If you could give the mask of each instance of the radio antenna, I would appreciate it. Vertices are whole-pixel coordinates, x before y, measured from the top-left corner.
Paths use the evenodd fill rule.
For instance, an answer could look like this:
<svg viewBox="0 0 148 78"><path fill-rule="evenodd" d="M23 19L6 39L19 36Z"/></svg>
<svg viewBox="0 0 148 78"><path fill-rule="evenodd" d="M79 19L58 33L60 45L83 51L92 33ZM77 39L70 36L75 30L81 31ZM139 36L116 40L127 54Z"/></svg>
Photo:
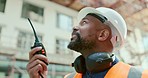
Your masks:
<svg viewBox="0 0 148 78"><path fill-rule="evenodd" d="M28 19L28 20L33 30L35 38L35 42L39 42L39 40L36 33L32 23L31 22L29 18Z"/></svg>

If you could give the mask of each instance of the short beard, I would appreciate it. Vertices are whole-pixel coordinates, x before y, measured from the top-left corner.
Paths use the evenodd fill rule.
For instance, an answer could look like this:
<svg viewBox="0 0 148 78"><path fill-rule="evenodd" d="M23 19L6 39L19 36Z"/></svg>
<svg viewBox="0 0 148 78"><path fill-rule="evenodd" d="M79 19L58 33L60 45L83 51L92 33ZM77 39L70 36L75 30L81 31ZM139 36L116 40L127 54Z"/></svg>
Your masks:
<svg viewBox="0 0 148 78"><path fill-rule="evenodd" d="M95 41L93 40L87 40L82 38L79 33L76 33L77 39L74 41L69 43L67 47L72 50L82 53L84 51L92 49L94 47Z"/></svg>

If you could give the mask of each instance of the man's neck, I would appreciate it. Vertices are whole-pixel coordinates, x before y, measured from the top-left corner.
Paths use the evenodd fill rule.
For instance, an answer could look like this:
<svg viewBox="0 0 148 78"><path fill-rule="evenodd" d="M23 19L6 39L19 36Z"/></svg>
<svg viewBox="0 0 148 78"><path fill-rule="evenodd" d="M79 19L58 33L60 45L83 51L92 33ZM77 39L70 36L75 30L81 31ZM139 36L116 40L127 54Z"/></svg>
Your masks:
<svg viewBox="0 0 148 78"><path fill-rule="evenodd" d="M80 52L84 58L87 58L87 56L94 53L103 52L110 52L112 51L102 50L90 50L88 51L89 50L81 52Z"/></svg>
<svg viewBox="0 0 148 78"><path fill-rule="evenodd" d="M96 46L91 49L87 49L79 52L83 55L84 59L85 58L89 55L93 53L100 52L112 52L113 49L112 44L111 44L99 43L101 44L96 45L98 44L94 45ZM101 46L99 45L102 44Z"/></svg>

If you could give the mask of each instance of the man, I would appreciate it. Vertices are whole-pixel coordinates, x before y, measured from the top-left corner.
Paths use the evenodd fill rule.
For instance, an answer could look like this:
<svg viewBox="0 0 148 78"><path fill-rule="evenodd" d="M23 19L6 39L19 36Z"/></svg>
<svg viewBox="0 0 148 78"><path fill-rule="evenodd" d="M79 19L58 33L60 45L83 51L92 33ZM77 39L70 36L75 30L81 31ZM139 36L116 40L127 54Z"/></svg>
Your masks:
<svg viewBox="0 0 148 78"><path fill-rule="evenodd" d="M111 9L102 7L96 8L86 7L80 11L78 15L78 19L79 25L74 27L73 29L71 41L68 46L69 49L74 50L83 54L76 58L75 62L72 64L75 68L76 69L76 73L72 73L65 76L65 78L148 78L148 71L145 71L141 69L135 67L131 67L131 66L118 61L118 60L113 53L121 48L123 44L126 37L127 31L126 23L125 22L121 15L115 11ZM41 49L42 48L37 47L30 51L30 58L29 62L27 66L27 70L29 74L30 78L40 78L41 75L45 78L46 78L47 74L47 67L45 63L43 62L48 62L47 57L46 57L42 55L32 55L37 51ZM40 71L41 73L42 74L37 73Z"/></svg>

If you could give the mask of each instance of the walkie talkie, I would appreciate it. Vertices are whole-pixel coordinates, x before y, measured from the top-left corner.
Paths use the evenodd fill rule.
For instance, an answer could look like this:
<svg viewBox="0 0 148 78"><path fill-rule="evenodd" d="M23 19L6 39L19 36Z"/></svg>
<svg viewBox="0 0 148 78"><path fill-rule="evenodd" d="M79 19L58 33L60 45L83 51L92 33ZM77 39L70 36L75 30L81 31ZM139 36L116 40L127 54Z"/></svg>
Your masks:
<svg viewBox="0 0 148 78"><path fill-rule="evenodd" d="M34 45L30 48L32 49L36 47L42 47L42 49L41 50L36 52L34 55L37 54L41 54L46 56L46 52L44 46L43 45L39 40L36 33L34 28L29 18L28 17L28 21L29 21L34 33L35 39Z"/></svg>
<svg viewBox="0 0 148 78"><path fill-rule="evenodd" d="M36 52L34 55L37 54L41 54L46 56L46 52L44 46L43 45L39 40L36 33L34 28L29 18L28 19L28 20L33 30L35 38L35 40L34 45L30 48L32 49L36 47L42 47L42 49L41 50ZM44 78L41 73L40 71L38 72L41 77L42 78ZM48 64L47 63L43 61L47 66Z"/></svg>

